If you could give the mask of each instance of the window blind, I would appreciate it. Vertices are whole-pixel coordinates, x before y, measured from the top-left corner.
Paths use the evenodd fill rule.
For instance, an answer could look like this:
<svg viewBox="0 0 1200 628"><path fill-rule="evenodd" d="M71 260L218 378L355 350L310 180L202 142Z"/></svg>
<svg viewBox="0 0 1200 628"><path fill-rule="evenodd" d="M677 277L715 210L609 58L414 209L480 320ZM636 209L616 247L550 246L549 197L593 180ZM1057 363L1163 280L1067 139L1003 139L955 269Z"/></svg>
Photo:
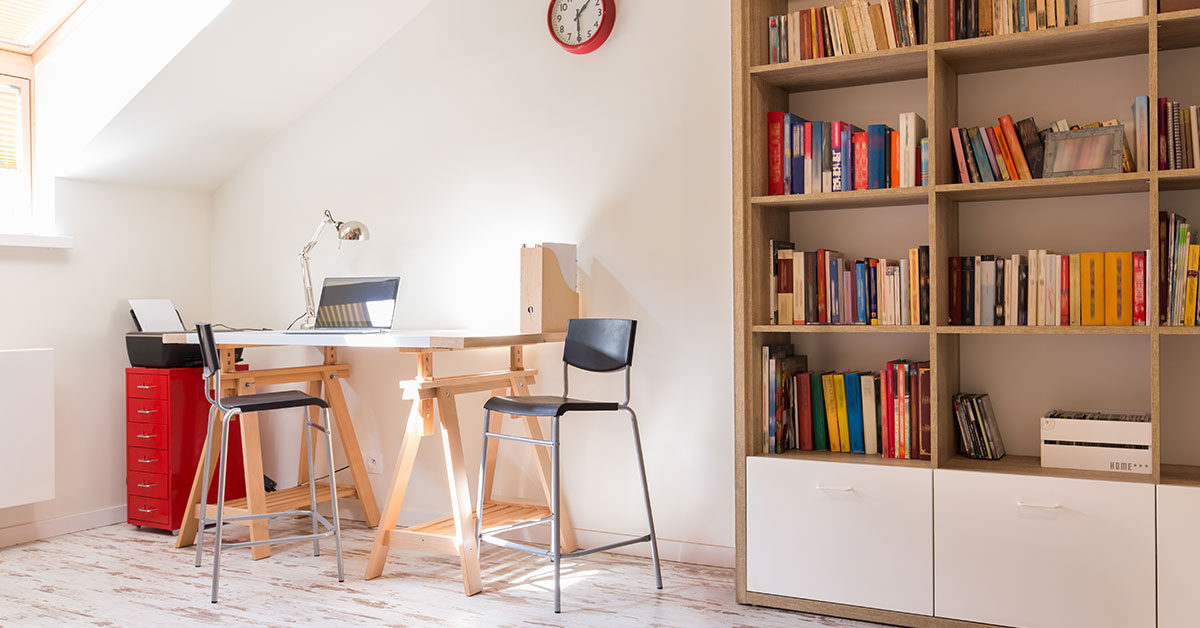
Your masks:
<svg viewBox="0 0 1200 628"><path fill-rule="evenodd" d="M21 165L20 155L22 134L21 105L21 96L20 91L16 86L0 83L0 170L18 170Z"/></svg>
<svg viewBox="0 0 1200 628"><path fill-rule="evenodd" d="M49 29L74 6L76 0L0 0L0 41L21 46L32 46Z"/></svg>

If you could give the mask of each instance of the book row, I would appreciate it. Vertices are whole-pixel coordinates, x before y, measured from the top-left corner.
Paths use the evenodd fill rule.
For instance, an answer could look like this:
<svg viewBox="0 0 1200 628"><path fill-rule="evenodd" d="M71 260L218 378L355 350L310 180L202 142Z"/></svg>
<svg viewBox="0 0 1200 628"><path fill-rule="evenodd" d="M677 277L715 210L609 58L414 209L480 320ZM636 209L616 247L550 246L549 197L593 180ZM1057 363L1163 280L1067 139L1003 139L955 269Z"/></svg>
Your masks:
<svg viewBox="0 0 1200 628"><path fill-rule="evenodd" d="M1200 317L1197 307L1197 282L1200 275L1200 243L1197 236L1197 230L1176 213L1159 212L1159 321L1161 325L1182 326L1196 326Z"/></svg>
<svg viewBox="0 0 1200 628"><path fill-rule="evenodd" d="M869 325L929 325L929 247L925 245L910 249L906 258L895 260L876 258L848 260L838 251L819 249L815 251L796 251L793 243L771 240L772 259L770 278L772 311L770 324L781 325L834 324Z"/></svg>
<svg viewBox="0 0 1200 628"><path fill-rule="evenodd" d="M1008 257L989 255L948 258L950 325L1000 326L1146 325L1147 251L1055 254L1042 249L1030 249L1027 260L1018 254Z"/></svg>
<svg viewBox="0 0 1200 628"><path fill-rule="evenodd" d="M990 398L987 394L958 394L953 397L953 404L959 429L959 438L960 453L974 459L998 460L1006 454Z"/></svg>
<svg viewBox="0 0 1200 628"><path fill-rule="evenodd" d="M872 2L861 0L851 0L835 5L808 8L768 18L769 62L773 64L827 57L840 56L905 47L926 43L924 2L916 0L883 0Z"/></svg>
<svg viewBox="0 0 1200 628"><path fill-rule="evenodd" d="M791 345L763 346L763 433L766 452L774 454L790 450L824 450L905 459L929 460L931 456L931 374L929 362L891 361L880 371L856 372L809 372L806 356L791 355Z"/></svg>
<svg viewBox="0 0 1200 628"><path fill-rule="evenodd" d="M865 130L844 121L810 121L788 112L778 111L767 113L768 191L769 195L810 194L856 190L910 187L929 185L929 148L925 120L913 111L900 114L897 130L885 124L871 124Z"/></svg>
<svg viewBox="0 0 1200 628"><path fill-rule="evenodd" d="M1182 106L1176 101L1170 101L1166 98L1159 98L1158 106L1159 146L1159 170L1171 170L1198 167L1196 151L1200 149L1200 122L1197 118L1198 106Z"/></svg>
<svg viewBox="0 0 1200 628"><path fill-rule="evenodd" d="M1077 0L949 0L949 35L951 40L957 40L988 36L1034 31L1078 24Z"/></svg>

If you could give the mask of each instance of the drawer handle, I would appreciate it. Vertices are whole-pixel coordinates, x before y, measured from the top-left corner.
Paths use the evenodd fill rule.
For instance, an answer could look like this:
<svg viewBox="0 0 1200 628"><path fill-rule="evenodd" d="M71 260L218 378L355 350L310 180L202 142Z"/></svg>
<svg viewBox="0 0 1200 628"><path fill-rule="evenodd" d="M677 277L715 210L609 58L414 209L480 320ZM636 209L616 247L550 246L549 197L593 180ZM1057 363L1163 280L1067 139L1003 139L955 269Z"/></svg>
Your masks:
<svg viewBox="0 0 1200 628"><path fill-rule="evenodd" d="M136 388L146 390L156 388L156 386L154 385L137 385Z"/></svg>
<svg viewBox="0 0 1200 628"><path fill-rule="evenodd" d="M146 439L154 438L154 434L147 434L141 433L136 435L137 438Z"/></svg>
<svg viewBox="0 0 1200 628"><path fill-rule="evenodd" d="M136 485L141 488L151 488L155 486L155 484L151 483L140 483Z"/></svg>
<svg viewBox="0 0 1200 628"><path fill-rule="evenodd" d="M1048 504L1041 504L1025 502L1024 500L1017 500L1017 507L1024 507L1050 510L1061 509L1062 507L1060 503Z"/></svg>
<svg viewBox="0 0 1200 628"><path fill-rule="evenodd" d="M815 488L818 490L826 491L845 492L851 492L854 490L852 486L844 486L840 487L834 486L826 486L821 484L817 484Z"/></svg>
<svg viewBox="0 0 1200 628"><path fill-rule="evenodd" d="M156 508L149 508L151 509L144 508L140 508L139 507L138 512L146 513L150 513L153 512L157 510Z"/></svg>
<svg viewBox="0 0 1200 628"><path fill-rule="evenodd" d="M147 464L157 462L157 459L149 459L141 458L137 460L138 463Z"/></svg>
<svg viewBox="0 0 1200 628"><path fill-rule="evenodd" d="M152 414L157 412L157 410L148 410L141 409L137 410L138 415L139 414Z"/></svg>

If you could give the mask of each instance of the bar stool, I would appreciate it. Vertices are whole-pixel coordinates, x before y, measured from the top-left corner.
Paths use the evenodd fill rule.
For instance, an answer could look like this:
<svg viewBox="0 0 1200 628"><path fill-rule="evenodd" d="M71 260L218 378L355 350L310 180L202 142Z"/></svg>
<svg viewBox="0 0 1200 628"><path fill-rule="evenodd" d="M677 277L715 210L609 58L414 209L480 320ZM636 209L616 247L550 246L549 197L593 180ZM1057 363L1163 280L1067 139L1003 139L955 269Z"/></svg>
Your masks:
<svg viewBox="0 0 1200 628"><path fill-rule="evenodd" d="M553 564L554 584L554 613L560 613L560 565L563 558L575 557L642 542L650 542L657 589L662 589L661 569L636 414L628 404L630 399L630 374L636 326L635 320L590 318L569 320L563 355L564 396L495 396L486 401L475 526L475 533L480 546L484 542L510 549L550 558ZM649 530L646 535L593 548L566 553L561 553L559 481L559 420L566 412L601 412L605 411L627 411L630 417ZM551 483L550 516L541 519L523 522L483 532L482 518L489 437L550 447L551 453ZM624 369L625 395L622 402L603 402L572 399L568 397L568 366L592 372L613 372ZM551 417L551 440L545 441L490 432L491 412L522 416ZM551 523L551 546L548 550L498 538L496 534L547 522Z"/></svg>
<svg viewBox="0 0 1200 628"><path fill-rule="evenodd" d="M222 434L218 477L211 601L216 604L220 571L220 557L222 550L260 545L312 540L314 556L320 556L320 539L334 536L338 582L344 582L339 515L333 453L333 436L327 401L298 391L285 391L220 398L221 374L211 323L197 323L197 332L203 361L206 397L211 405L207 433L211 435L218 410L222 412ZM317 512L316 484L314 478L309 480L310 510L290 510L231 517L223 516L228 450L228 436L231 419L245 412L258 412L288 408L305 408L305 426L321 432L325 437L330 468L329 483L333 523ZM307 515L312 518L313 533L254 541L223 544L221 533L226 522L258 518L292 516ZM206 439L198 529L196 533L196 566L200 568L207 511L206 501L209 490L209 468L212 451L212 437ZM311 429L304 429L309 469L315 469ZM308 421L308 407L321 408L324 425ZM325 532L319 531L318 525L325 527Z"/></svg>

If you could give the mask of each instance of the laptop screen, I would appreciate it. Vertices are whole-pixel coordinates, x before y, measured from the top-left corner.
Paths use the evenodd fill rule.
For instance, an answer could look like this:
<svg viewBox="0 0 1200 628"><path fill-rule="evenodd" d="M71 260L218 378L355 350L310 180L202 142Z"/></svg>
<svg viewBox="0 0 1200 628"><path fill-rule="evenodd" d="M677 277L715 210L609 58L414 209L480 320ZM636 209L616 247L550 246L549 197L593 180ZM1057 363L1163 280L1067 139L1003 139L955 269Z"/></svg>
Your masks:
<svg viewBox="0 0 1200 628"><path fill-rule="evenodd" d="M334 328L366 328L389 329L392 324L400 277L368 277L364 278L326 278L322 288L315 327L319 329Z"/></svg>

